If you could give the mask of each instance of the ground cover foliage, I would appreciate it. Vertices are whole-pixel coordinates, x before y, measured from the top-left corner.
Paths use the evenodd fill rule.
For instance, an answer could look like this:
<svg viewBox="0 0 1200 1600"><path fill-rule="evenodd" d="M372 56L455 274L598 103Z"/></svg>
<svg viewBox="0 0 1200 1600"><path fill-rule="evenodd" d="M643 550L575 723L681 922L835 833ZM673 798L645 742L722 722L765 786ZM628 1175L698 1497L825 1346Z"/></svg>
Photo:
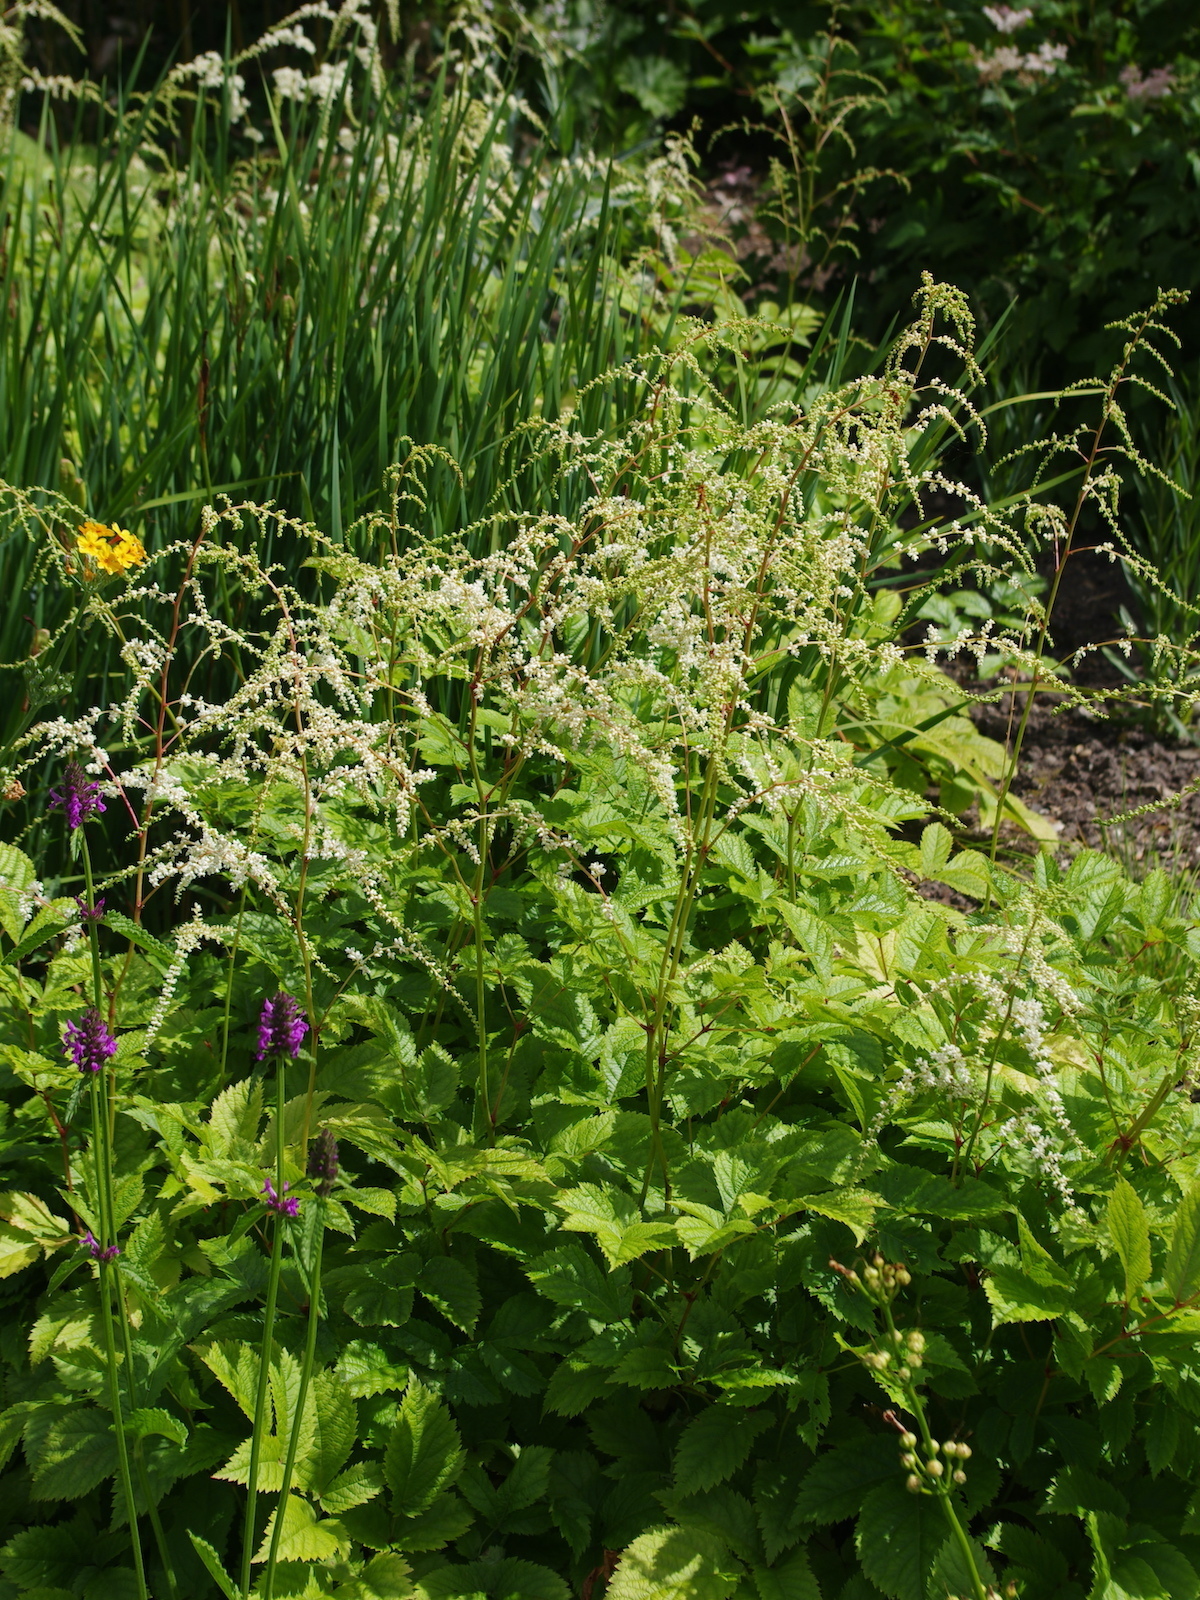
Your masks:
<svg viewBox="0 0 1200 1600"><path fill-rule="evenodd" d="M1017 872L955 842L920 797L835 733L893 696L906 663L867 581L903 531L895 515L935 472L948 390L923 368L944 336L962 361L961 302L929 285L922 319L877 379L819 393L805 414L744 426L703 378L712 332L638 374L637 420L607 439L547 424L540 450L581 494L575 517L499 512L494 554L422 535L420 469L394 479L391 516L368 518L345 545L253 505L205 510L196 536L108 578L73 548L71 503L9 494L61 583L85 601L72 627L119 638L125 684L105 708L41 721L17 747L6 781L28 787L39 821L5 854L5 1509L4 1580L12 1594L213 1593L475 1596L973 1595L1015 1580L1024 1594L1188 1594L1196 1587L1190 1486L1200 1386L1190 1364L1200 1261L1192 1050L1196 926L1161 873L1137 885L1097 854ZM260 555L270 530L322 583L312 599ZM198 693L206 664L237 651L237 678L226 698ZM232 636L221 614L242 590L258 623ZM923 880L970 896L969 915L919 896Z"/></svg>
<svg viewBox="0 0 1200 1600"><path fill-rule="evenodd" d="M1182 886L1089 851L1058 857L1052 828L1010 793L1018 749L981 737L938 659L951 647L1085 702L1054 660L1052 608L1077 528L1092 522L1154 594L1164 585L1122 542L1121 472L1150 472L1128 429L1128 396L1172 355L1170 293L1109 332L1114 362L1040 429L1007 429L1029 406L986 392L967 298L925 277L906 333L875 356L855 344L852 317L775 304L748 318L706 240L681 145L635 173L545 169L511 137L523 122L482 34L466 38L439 95L372 99L373 56L278 100L274 153L223 162L235 74L118 108L114 165L14 146L8 181L27 266L52 263L41 298L12 264L7 374L15 470L3 487L5 582L27 600L8 630L0 881L0 1598L340 1596L347 1600L944 1600L953 1595L1185 1600L1199 1591L1200 1118L1193 1097L1200 927ZM187 104L215 130L176 166L168 135ZM1187 715L1189 654L1178 649L1162 703Z"/></svg>

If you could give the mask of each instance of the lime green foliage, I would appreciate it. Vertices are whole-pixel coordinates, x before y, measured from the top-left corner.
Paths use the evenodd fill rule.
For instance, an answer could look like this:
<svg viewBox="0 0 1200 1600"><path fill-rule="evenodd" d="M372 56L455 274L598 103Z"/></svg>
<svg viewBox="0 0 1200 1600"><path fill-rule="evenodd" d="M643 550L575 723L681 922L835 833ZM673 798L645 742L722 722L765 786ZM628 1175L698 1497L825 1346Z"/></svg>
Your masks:
<svg viewBox="0 0 1200 1600"><path fill-rule="evenodd" d="M468 1597L673 1597L933 1600L1017 1581L1026 1597L1196 1594L1192 1499L1200 1410L1200 1115L1192 1101L1200 928L1160 873L1137 885L1099 854L1006 867L958 844L921 794L888 778L919 733L939 760L922 698L946 682L896 643L903 611L873 585L928 534L905 530L968 403L934 374L934 351L971 371L961 301L928 283L916 322L875 378L808 390L803 403L746 421L720 390L746 330L681 324L672 348L595 387L626 402L619 426L584 427L586 406L529 434L532 481L554 486L548 505L499 493L484 520L441 535L428 508L441 456L417 453L391 475L388 505L334 537L251 502L204 508L193 535L112 580L70 573L69 501L8 491L47 577L78 602L60 641L109 634L120 652L105 680L82 650L77 696L16 739L5 778L31 790L30 824L3 857L0 1037L5 1290L0 1557L5 1595L135 1593L127 1504L133 1504L149 1594L197 1596ZM108 810L88 826L100 919L99 1001L120 1042L100 1081L92 1137L60 1035L93 981L60 820L37 803L69 753L95 768ZM296 997L311 1027L296 1059L256 1060L260 1006L281 991ZM102 1208L122 1253L106 1266L74 1242ZM309 1159L319 1129L341 1152L327 1191ZM112 1501L119 1413L134 1478ZM264 1202L266 1179L301 1202L295 1220ZM940 884L965 897L957 910L919 892ZM902 676L923 715L902 716ZM987 511L996 541L1020 530Z"/></svg>

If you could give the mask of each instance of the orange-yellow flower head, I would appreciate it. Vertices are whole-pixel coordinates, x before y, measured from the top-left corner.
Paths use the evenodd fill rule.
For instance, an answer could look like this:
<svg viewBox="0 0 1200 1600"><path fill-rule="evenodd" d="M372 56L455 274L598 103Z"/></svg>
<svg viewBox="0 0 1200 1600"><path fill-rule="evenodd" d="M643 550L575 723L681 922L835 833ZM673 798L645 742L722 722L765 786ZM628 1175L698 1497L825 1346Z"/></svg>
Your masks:
<svg viewBox="0 0 1200 1600"><path fill-rule="evenodd" d="M143 544L132 533L119 527L100 524L89 520L80 527L76 540L78 550L105 573L117 575L145 560L146 554Z"/></svg>

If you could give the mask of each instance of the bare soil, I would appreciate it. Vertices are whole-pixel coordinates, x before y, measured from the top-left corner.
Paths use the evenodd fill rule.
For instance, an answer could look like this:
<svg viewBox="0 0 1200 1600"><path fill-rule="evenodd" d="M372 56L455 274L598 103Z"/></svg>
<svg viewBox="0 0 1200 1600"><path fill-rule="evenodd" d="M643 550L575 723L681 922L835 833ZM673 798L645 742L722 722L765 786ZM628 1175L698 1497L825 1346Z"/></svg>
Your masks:
<svg viewBox="0 0 1200 1600"><path fill-rule="evenodd" d="M1075 671L1076 682L1098 696L1095 711L1069 706L1062 696L1040 693L1030 716L1014 790L1029 806L1060 823L1063 846L1083 844L1117 854L1138 877L1156 865L1177 873L1200 869L1200 747L1155 738L1139 721L1136 707L1103 700L1103 690L1129 684L1100 648L1094 648ZM1078 552L1072 555L1051 626L1059 659L1084 646L1101 647L1121 637L1120 608L1136 613L1119 564ZM1005 694L999 702L976 707L972 713L981 732L1004 743L1015 730L1025 703L1020 692Z"/></svg>

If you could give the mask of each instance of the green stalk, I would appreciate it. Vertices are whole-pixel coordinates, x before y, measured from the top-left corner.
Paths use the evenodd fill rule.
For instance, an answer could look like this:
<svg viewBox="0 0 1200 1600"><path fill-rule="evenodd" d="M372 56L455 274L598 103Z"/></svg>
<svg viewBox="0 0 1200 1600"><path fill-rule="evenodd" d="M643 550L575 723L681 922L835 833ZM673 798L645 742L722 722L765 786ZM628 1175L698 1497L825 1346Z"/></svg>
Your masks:
<svg viewBox="0 0 1200 1600"><path fill-rule="evenodd" d="M952 1484L948 1477L936 1480L935 1491L952 1535L958 1547L971 1581L974 1600L988 1600L987 1587L980 1576L971 1543L954 1504ZM929 1458L933 1457L933 1437L928 1424L922 1399L916 1385L906 1384L908 1406L917 1420L919 1430ZM896 1331L889 1304L884 1300L881 1307L889 1336L894 1336ZM898 1347L894 1337L889 1337L888 1349L895 1351Z"/></svg>
<svg viewBox="0 0 1200 1600"><path fill-rule="evenodd" d="M240 1578L241 1594L249 1600L251 1588L251 1568L254 1544L257 1485L269 1384L275 1318L281 1269L284 1228L283 1215L275 1213L274 1234L265 1307L259 1374L255 1402L247 1483L247 1503ZM276 1194L283 1195L284 1088L285 1062L280 1057L276 1062Z"/></svg>
<svg viewBox="0 0 1200 1600"><path fill-rule="evenodd" d="M101 1256L98 1262L99 1299L110 1403L117 1446L120 1479L129 1519L134 1564L139 1600L148 1600L148 1596L117 1368L117 1354L108 1278L109 1268L117 1280L118 1300L123 1304L115 1258L103 1259L103 1254L116 1245L113 1198L110 1126L99 1074L95 1071L90 1086L93 1152L96 1175L97 1223ZM93 1003L98 1014L102 1012L103 986L96 921L89 920L89 941L92 961ZM94 883L86 837L81 827L79 835L89 909L95 906ZM129 1380L132 1385L131 1350L126 1353Z"/></svg>
<svg viewBox="0 0 1200 1600"><path fill-rule="evenodd" d="M290 1431L277 1510L275 1517L263 1586L263 1600L272 1600L275 1570L291 1485L306 1400L314 1364L316 1339L320 1315L320 1287L324 1232L324 1201L315 1196L312 1203L320 1207L321 1224L317 1233L314 1258L310 1282L307 1333L296 1406Z"/></svg>

